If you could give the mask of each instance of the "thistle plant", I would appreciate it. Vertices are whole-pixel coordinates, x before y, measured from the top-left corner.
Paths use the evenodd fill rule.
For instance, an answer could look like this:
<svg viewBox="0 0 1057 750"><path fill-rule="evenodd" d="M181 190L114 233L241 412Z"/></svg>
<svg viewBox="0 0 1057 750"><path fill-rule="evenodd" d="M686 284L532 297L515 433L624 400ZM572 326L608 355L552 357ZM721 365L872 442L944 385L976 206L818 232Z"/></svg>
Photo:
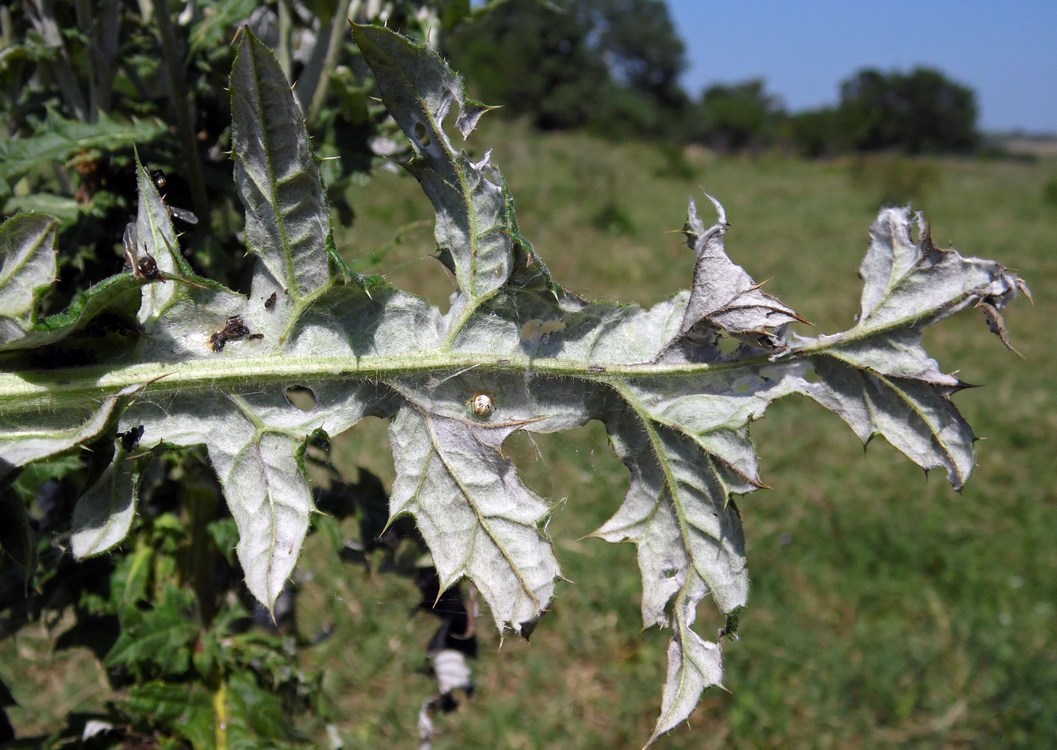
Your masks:
<svg viewBox="0 0 1057 750"><path fill-rule="evenodd" d="M855 326L839 333L806 338L789 329L802 318L727 257L728 225L722 203L709 197L710 223L690 202L685 227L689 288L650 308L585 300L562 287L518 227L512 196L489 154L474 162L452 139L469 137L487 107L466 98L460 80L437 54L381 27L355 26L352 33L375 77L384 103L409 140L414 155L405 164L433 205L438 258L457 286L446 311L346 266L331 231L326 194L297 103L272 53L248 32L241 33L231 78L233 175L245 210L245 245L256 261L248 295L197 275L183 256L167 207L145 166L138 167L139 209L125 237L132 267L80 293L64 313L38 318L34 307L55 276L56 221L42 214L17 215L0 229L0 476L89 444L113 453L75 506L70 547L79 559L102 555L123 542L133 521L147 460L168 449L203 445L238 530L237 556L250 593L271 610L295 567L315 511L304 463L308 441L345 432L366 416L387 418L396 474L390 497L389 521L410 515L430 552L443 589L470 580L501 632L525 633L534 628L561 587L562 575L546 525L556 507L524 485L502 445L512 434L561 432L598 419L631 477L626 495L594 537L637 545L644 625L671 628L660 713L651 742L689 717L705 688L722 684L722 651L750 589L738 498L763 486L749 427L781 396L803 394L841 417L862 442L880 435L924 470L941 469L956 489L972 474L974 433L950 398L966 384L942 371L921 345L923 329L969 307L982 311L990 328L1010 347L1000 311L1027 286L1003 266L934 246L925 218L902 207L879 212L860 269L864 289ZM83 356L97 321L117 312L130 330ZM697 605L708 597L728 620L716 639L695 631ZM29 533L23 506L9 504L5 523ZM309 393L311 403L293 403L292 392Z"/></svg>

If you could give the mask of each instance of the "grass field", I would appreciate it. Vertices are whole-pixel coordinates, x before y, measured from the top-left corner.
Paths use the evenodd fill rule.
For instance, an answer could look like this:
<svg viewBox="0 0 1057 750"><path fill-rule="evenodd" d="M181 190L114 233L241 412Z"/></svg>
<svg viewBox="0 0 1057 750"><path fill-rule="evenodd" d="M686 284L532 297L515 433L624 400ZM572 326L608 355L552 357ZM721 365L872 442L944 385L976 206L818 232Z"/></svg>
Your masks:
<svg viewBox="0 0 1057 750"><path fill-rule="evenodd" d="M1057 180L1057 161L872 160L807 163L779 156L721 159L705 153L674 155L644 144L613 145L578 135L537 136L517 125L492 121L470 143L476 154L490 147L516 198L520 224L559 281L585 296L652 304L689 285L694 259L680 236L688 196L697 196L704 221L711 219L704 189L724 202L732 226L726 246L733 259L824 333L849 327L858 306L857 268L881 200L910 200L929 214L936 244L999 260L1021 273L1035 291L1034 307L1023 300L1008 311L1007 324L1023 360L1006 352L974 311L948 321L927 335L929 349L945 368L986 387L962 391L955 399L980 436L977 473L960 495L937 472L928 477L879 439L865 450L840 420L805 401L780 402L753 428L768 489L740 500L753 585L738 641L726 646L726 691L711 690L688 724L657 743L660 748L779 747L1045 747L1057 742L1057 364L1048 336L1057 317L1057 205L1047 201L1047 186ZM508 449L532 487L556 504L550 530L567 579L530 643L510 638L501 643L485 613L475 699L456 715L442 718L436 748L634 748L648 739L659 709L667 632L641 629L635 548L586 539L621 503L628 479L598 424L569 434L514 439ZM299 627L309 636L332 623L335 635L305 653L309 666L323 670L330 715L349 748L415 747L418 704L434 689L421 652L436 623L411 613L418 598L410 583L337 563L313 537L305 556ZM384 274L395 284L444 305L453 287L434 257L430 206L411 178L383 173L351 194L358 221L337 242L359 271ZM349 480L362 465L390 481L394 475L382 423L371 419L335 442ZM101 676L86 675L74 707L101 695ZM706 602L698 620L709 637L721 622ZM20 707L11 716L29 724L36 719ZM76 671L61 657L54 673Z"/></svg>

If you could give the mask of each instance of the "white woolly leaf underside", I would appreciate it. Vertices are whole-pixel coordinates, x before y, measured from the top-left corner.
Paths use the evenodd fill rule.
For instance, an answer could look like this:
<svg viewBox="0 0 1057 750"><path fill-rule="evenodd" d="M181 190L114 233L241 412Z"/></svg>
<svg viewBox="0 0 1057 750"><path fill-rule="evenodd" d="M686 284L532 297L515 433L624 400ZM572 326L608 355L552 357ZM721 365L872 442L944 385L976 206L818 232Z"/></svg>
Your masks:
<svg viewBox="0 0 1057 750"><path fill-rule="evenodd" d="M968 306L982 304L995 313L1026 286L998 264L935 248L909 209L885 209L876 218L862 268L862 309L854 328L812 340L786 334L797 313L761 288L725 254L726 216L707 228L691 201L686 228L689 289L650 309L586 302L563 291L518 230L506 186L488 157L475 163L451 143L441 124L452 111L469 112L459 80L435 54L383 29L358 27L353 31L393 116L409 136L416 155L408 165L435 207L437 247L459 286L446 313L395 289L350 278L333 257L326 200L298 107L270 51L244 32L231 78L235 178L245 205L247 248L258 257L248 297L212 284L194 286L167 281L143 285L139 318L145 333L120 365L161 364L207 371L211 363L244 360L258 377L212 381L183 391L138 384L110 397L93 413L24 414L0 431L0 451L14 467L96 438L116 419L119 433L144 428L135 456L118 447L111 468L82 496L74 517L73 551L80 556L99 554L121 542L131 523L137 489L136 460L158 445L205 446L239 530L238 554L250 591L270 609L296 564L314 507L300 454L309 434L340 434L368 414L387 417L397 475L391 497L391 516L413 515L444 585L471 580L502 631L535 622L549 605L561 574L545 525L552 506L523 484L501 446L516 431L552 432L600 419L631 476L627 495L595 536L637 544L644 624L671 627L667 675L654 738L688 718L704 689L722 680L721 647L692 630L698 603L708 596L727 614L746 604L748 585L742 525L733 497L762 486L748 426L778 397L803 393L842 417L862 441L880 434L922 468L941 468L958 488L973 466L973 433L949 399L960 381L942 372L921 346L921 328ZM30 311L36 289L54 277L54 224L25 216L0 234L0 321L16 340L33 329ZM166 207L142 167L137 234L165 274L185 272ZM255 335L230 341L219 352L211 342L234 315ZM288 386L310 390L314 403L306 410L290 403Z"/></svg>

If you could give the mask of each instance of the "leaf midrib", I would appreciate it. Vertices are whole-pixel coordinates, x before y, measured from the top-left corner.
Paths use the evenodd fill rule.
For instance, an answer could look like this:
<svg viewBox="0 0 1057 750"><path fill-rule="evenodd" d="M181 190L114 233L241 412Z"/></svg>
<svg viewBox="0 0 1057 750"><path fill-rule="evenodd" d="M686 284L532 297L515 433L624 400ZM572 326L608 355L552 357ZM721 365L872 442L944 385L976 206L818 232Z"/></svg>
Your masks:
<svg viewBox="0 0 1057 750"><path fill-rule="evenodd" d="M245 384L309 382L354 378L384 380L470 368L489 371L570 377L597 382L609 382L639 377L703 376L730 370L758 367L771 361L765 355L723 363L598 365L589 361L564 359L498 356L494 353L449 353L442 350L428 352L409 352L405 355L383 355L363 357L333 356L289 356L273 353L264 356L223 359L204 358L181 362L146 362L117 367L101 365L64 369L7 373L0 373L0 416L22 412L83 406L87 399L101 399L131 385L146 384L151 392L181 392L202 390L233 389Z"/></svg>

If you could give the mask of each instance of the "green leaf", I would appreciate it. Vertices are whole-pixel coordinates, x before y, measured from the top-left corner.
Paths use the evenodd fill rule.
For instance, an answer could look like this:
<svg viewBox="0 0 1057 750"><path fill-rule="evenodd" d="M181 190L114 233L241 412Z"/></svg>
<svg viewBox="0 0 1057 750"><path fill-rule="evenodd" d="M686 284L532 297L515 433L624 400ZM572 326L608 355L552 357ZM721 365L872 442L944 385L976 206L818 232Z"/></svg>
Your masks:
<svg viewBox="0 0 1057 750"><path fill-rule="evenodd" d="M150 541L143 540L138 542L130 553L122 557L110 580L111 600L117 605L118 613L122 618L125 610L140 606L142 602L148 601L154 559L158 551Z"/></svg>
<svg viewBox="0 0 1057 750"><path fill-rule="evenodd" d="M274 747L274 741L291 738L290 724L279 697L258 684L251 673L236 673L231 675L226 693L227 701L229 737L232 747Z"/></svg>
<svg viewBox="0 0 1057 750"><path fill-rule="evenodd" d="M149 142L167 132L167 125L158 119L135 120L126 122L111 117L103 111L98 111L98 119L91 123L67 119L50 109L44 121L33 136L18 139L10 138L0 143L0 180L13 182L27 172L35 168L45 168L56 162L62 162L79 152L91 149L111 151Z"/></svg>
<svg viewBox="0 0 1057 750"><path fill-rule="evenodd" d="M215 726L216 718L211 697L207 691L181 683L170 683L154 680L130 686L127 697L119 703L130 715L151 717L153 725L161 727L191 741L193 747L212 747L215 742Z"/></svg>
<svg viewBox="0 0 1057 750"><path fill-rule="evenodd" d="M144 611L136 609L126 609L119 638L105 657L105 664L109 667L125 666L141 680L154 674L181 675L190 669L193 646L198 635L198 627L192 615L195 605L193 593L168 583L152 609Z"/></svg>
<svg viewBox="0 0 1057 750"><path fill-rule="evenodd" d="M57 218L64 224L73 224L82 214L83 208L75 199L51 194L34 193L29 195L12 197L3 204L2 209L4 213L28 212L33 213L37 212L48 214ZM0 195L2 195L2 185L0 185Z"/></svg>

